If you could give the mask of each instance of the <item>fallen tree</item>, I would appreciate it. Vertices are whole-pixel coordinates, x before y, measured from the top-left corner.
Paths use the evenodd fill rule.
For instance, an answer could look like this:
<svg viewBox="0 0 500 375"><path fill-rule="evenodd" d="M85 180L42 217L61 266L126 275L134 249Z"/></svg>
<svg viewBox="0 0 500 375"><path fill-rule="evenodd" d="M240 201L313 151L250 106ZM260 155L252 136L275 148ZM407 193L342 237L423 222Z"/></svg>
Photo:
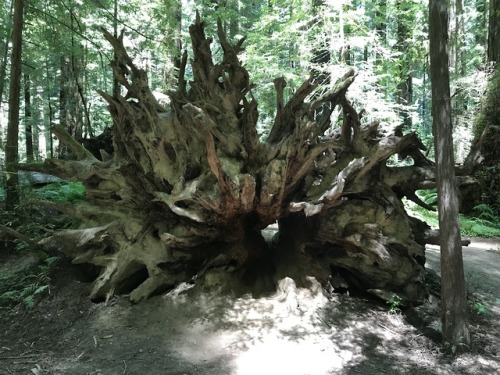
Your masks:
<svg viewBox="0 0 500 375"><path fill-rule="evenodd" d="M281 78L275 80L277 100L275 121L267 139L262 142L256 130L258 111L248 73L237 58L244 40L230 45L219 23L218 38L223 50L222 62L214 63L210 47L212 40L205 35L203 22L198 17L190 29L194 57L191 62L193 78L188 84L185 78L187 54L183 54L177 90L169 94L171 102L168 108L159 104L148 86L146 73L135 65L123 46L123 34L117 38L103 32L115 51L116 58L112 65L115 77L126 90L125 96L100 93L108 103L113 120L113 155L103 152L101 161L56 125L53 131L78 160L51 159L33 169L85 183L86 201L75 206L57 204L57 209L73 215L83 224L80 229L61 231L44 240L43 245L56 247L73 258L73 263L91 263L101 270L90 293L92 299L104 299L118 293L130 293L130 300L137 301L185 282L194 283L199 287L228 289L238 293L247 291L260 292L272 289L278 279L292 275L299 283L312 275L326 286L356 288L382 296L397 293L411 301L420 301L425 295L424 274L426 226L406 214L401 199L405 196L425 206L415 194L415 190L435 186L434 164L421 153L425 148L414 133L403 135L398 128L391 134L382 134L377 122L364 124L345 95L355 76L354 71L348 71L329 92L318 97L313 79L306 80L285 104L284 99L285 80ZM261 230L278 221L280 232L269 245L262 236ZM414 160L411 166L392 167L386 162L393 155ZM341 108L342 125L335 129L331 122L332 112Z"/></svg>

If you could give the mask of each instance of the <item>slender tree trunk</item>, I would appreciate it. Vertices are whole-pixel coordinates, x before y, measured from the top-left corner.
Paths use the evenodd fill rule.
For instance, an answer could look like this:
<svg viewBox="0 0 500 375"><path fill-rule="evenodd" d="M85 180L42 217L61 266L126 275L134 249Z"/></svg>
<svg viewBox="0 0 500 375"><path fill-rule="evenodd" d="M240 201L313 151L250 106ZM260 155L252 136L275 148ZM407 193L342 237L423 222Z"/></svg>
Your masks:
<svg viewBox="0 0 500 375"><path fill-rule="evenodd" d="M477 15L476 18L476 23L474 29L474 36L476 43L481 46L485 46L487 41L486 34L486 27L485 29L486 21L486 16L488 7L487 6L487 0L476 0L476 4L475 6ZM495 0L490 0L493 1Z"/></svg>
<svg viewBox="0 0 500 375"><path fill-rule="evenodd" d="M39 139L40 135L40 130L41 128L39 124L43 124L44 119L43 96L43 87L36 82L34 82L34 95L32 103L32 109L33 107L32 116L32 127L33 149L34 161L39 161L41 156Z"/></svg>
<svg viewBox="0 0 500 375"><path fill-rule="evenodd" d="M1 108L3 97L3 95L5 87L5 82L7 66L8 53L9 49L9 38L7 35L6 38L3 48L2 59L0 65L0 106Z"/></svg>
<svg viewBox="0 0 500 375"><path fill-rule="evenodd" d="M81 102L81 106L85 120L83 127L80 132L85 135L81 137L85 139L87 134L93 136L92 126L91 124L90 113L87 106L88 106L86 98L84 93L84 89L82 84L80 81L79 76L83 74L84 69L80 69L80 64L74 60L80 57L72 56L72 69L77 92L78 93L78 97Z"/></svg>
<svg viewBox="0 0 500 375"><path fill-rule="evenodd" d="M15 0L14 7L12 41L12 50L10 80L9 105L8 124L6 152L6 169L8 177L6 183L6 210L13 210L19 202L18 179L17 171L18 155L19 108L20 106L22 42L23 16L24 0Z"/></svg>
<svg viewBox="0 0 500 375"><path fill-rule="evenodd" d="M489 15L488 45L487 54L488 61L492 62L494 61L498 64L500 64L500 47L499 43L500 39L500 0L490 0Z"/></svg>
<svg viewBox="0 0 500 375"><path fill-rule="evenodd" d="M2 55L0 65L0 108L1 110L3 100L3 96L5 88L6 77L9 46L10 23L5 22L5 37L2 43ZM3 129L0 128L0 150L3 149ZM8 16L3 19L12 19L13 3L11 1L10 11Z"/></svg>
<svg viewBox="0 0 500 375"><path fill-rule="evenodd" d="M399 105L399 115L405 128L410 129L412 124L412 120L407 107L412 103L413 89L413 83L411 71L409 52L409 43L408 41L411 35L410 25L412 25L412 18L410 15L410 6L406 0L400 0L396 2L396 7L398 11L397 24L397 49L400 54L399 73L396 98Z"/></svg>
<svg viewBox="0 0 500 375"><path fill-rule="evenodd" d="M387 42L387 24L386 20L387 16L387 0L379 0L375 2L374 22L375 28L378 38L381 42L382 46L385 46ZM376 51L376 65L382 64L383 59L383 55L379 52Z"/></svg>
<svg viewBox="0 0 500 375"><path fill-rule="evenodd" d="M44 133L45 133L46 145L47 149L46 150L46 154L50 155L51 160L54 156L53 141L52 135L50 131L50 127L53 122L53 110L51 96L51 80L49 59L46 57L45 61L46 71L46 80L47 78L46 85L47 100L48 112L48 123Z"/></svg>
<svg viewBox="0 0 500 375"><path fill-rule="evenodd" d="M229 0L228 2L228 6L233 12L234 13L230 20L229 25L229 34L230 38L234 38L239 32L240 28L239 21L240 8L239 4L239 0Z"/></svg>
<svg viewBox="0 0 500 375"><path fill-rule="evenodd" d="M465 349L460 345L469 345L470 339L467 311L467 304L458 213L458 201L454 165L452 131L447 42L448 18L448 6L446 1L438 0L430 0L429 7L430 70L431 77L433 126L435 141L435 150L437 170L437 182L439 217L441 257L441 267L442 329L444 342L450 345L452 350Z"/></svg>
<svg viewBox="0 0 500 375"><path fill-rule="evenodd" d="M26 154L28 162L32 162L34 160L33 145L32 117L31 89L30 84L30 77L28 73L24 73L24 95L25 105L24 109L25 113L24 123L25 127L25 140Z"/></svg>
<svg viewBox="0 0 500 375"><path fill-rule="evenodd" d="M455 5L456 9L456 34L457 38L456 49L456 62L455 69L458 75L462 77L465 75L465 70L466 66L465 61L465 42L466 34L465 36L464 13L463 0L457 0Z"/></svg>
<svg viewBox="0 0 500 375"><path fill-rule="evenodd" d="M118 36L118 0L114 0L113 7L113 35L116 39ZM119 84L116 78L117 77L113 77L113 83L112 92L114 97L117 97L120 89ZM114 54L114 58L116 59L116 51Z"/></svg>
<svg viewBox="0 0 500 375"><path fill-rule="evenodd" d="M164 82L168 91L177 87L181 65L182 45L182 2L178 0L174 1L170 1L165 3L165 12L174 16L168 18L169 23L168 28L174 32L174 36L172 39L171 35L166 38L165 43L168 47L172 60L173 70L167 65L165 66L164 75Z"/></svg>
<svg viewBox="0 0 500 375"><path fill-rule="evenodd" d="M60 62L60 76L59 99L59 123L64 129L68 129L69 125L68 120L67 109L68 93L67 86L68 66L67 57L61 55ZM61 142L58 148L58 153L59 157L65 156L67 153L67 147Z"/></svg>

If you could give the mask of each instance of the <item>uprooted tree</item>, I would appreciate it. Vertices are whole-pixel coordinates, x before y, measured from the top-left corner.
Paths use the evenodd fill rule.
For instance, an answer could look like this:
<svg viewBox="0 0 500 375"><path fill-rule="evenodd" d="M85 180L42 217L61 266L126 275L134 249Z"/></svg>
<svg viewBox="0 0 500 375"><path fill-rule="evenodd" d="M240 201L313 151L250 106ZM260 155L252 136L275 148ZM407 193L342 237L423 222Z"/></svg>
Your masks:
<svg viewBox="0 0 500 375"><path fill-rule="evenodd" d="M275 79L277 106L274 124L266 140L261 141L256 130L258 111L248 73L238 59L243 40L234 45L229 43L219 23L218 38L223 51L222 61L215 64L210 47L212 40L205 36L204 27L198 16L190 31L193 49L192 81L186 82L187 53L183 55L177 90L170 93L170 108L158 104L148 85L146 73L135 65L123 46L123 33L118 39L104 31L105 36L114 47L116 57L112 65L115 77L126 90L125 96L100 93L108 103L113 120L113 156L104 152L100 161L58 126L52 130L73 152L77 160L47 160L44 164L29 168L85 183L86 201L75 206L56 205L57 209L70 213L82 223L81 229L61 231L42 241L45 245L57 247L72 258L74 263L91 263L100 269L91 293L92 299L102 299L118 293L129 293L131 300L137 301L185 282L212 288L219 287L237 292L270 290L281 277L290 276L300 283L312 275L325 285L353 287L383 296L395 292L411 301L421 300L425 296L424 274L426 225L406 215L401 199L405 196L420 203L415 193L417 189L434 187L434 165L420 152L425 148L414 133L403 135L398 128L391 134L382 134L377 122L362 124L360 116L346 98L346 91L355 78L352 69L328 92L318 96L313 78L308 80L284 103L285 80ZM280 231L270 244L264 240L260 230L278 221ZM414 159L411 166L390 167L387 162L392 155ZM341 114L341 127L335 128L330 119L338 108Z"/></svg>

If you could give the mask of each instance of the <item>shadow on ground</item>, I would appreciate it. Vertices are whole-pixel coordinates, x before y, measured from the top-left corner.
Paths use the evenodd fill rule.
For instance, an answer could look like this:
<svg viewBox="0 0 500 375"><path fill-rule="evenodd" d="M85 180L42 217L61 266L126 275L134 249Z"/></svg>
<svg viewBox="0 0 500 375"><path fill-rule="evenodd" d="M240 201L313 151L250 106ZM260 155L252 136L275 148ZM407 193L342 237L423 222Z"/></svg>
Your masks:
<svg viewBox="0 0 500 375"><path fill-rule="evenodd" d="M437 302L432 300L424 305L401 314L390 314L386 306L346 295L326 296L317 282L311 278L309 288L298 288L291 279L282 279L276 294L256 299L249 295L238 298L213 294L196 294L189 290L155 297L139 305L132 305L124 298L116 298L105 304L93 304L87 301L88 285L72 271L61 269L62 275L48 297L31 312L21 309L0 321L0 374L110 374L215 374L248 375L285 374L289 375L352 374L496 374L500 367L498 346L500 313L495 307L496 295L491 293L499 281L492 259L483 259L490 256L500 261L499 254L482 249L482 253L472 253L470 262L466 259L467 268L475 261L483 274L476 292L486 296L491 305L487 314L474 316L472 329L474 344L471 353L452 358L442 353L439 343L439 308ZM436 269L439 253L429 248L429 267ZM471 272L478 271L472 265Z"/></svg>

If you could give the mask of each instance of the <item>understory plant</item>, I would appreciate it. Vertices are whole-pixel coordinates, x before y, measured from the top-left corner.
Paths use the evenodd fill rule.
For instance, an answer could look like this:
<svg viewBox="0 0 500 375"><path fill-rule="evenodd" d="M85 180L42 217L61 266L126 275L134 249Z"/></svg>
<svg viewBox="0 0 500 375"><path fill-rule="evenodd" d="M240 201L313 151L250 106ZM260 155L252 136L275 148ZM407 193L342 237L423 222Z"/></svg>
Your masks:
<svg viewBox="0 0 500 375"><path fill-rule="evenodd" d="M495 215L495 211L490 205L482 204L474 207L475 216L460 215L460 227L462 236L477 237L493 237L500 236L500 217ZM405 201L405 206L411 216L415 216L424 221L433 228L438 229L437 194L434 188L427 190L419 190L417 193L418 197L426 204L436 207L435 211L429 210L409 201Z"/></svg>

